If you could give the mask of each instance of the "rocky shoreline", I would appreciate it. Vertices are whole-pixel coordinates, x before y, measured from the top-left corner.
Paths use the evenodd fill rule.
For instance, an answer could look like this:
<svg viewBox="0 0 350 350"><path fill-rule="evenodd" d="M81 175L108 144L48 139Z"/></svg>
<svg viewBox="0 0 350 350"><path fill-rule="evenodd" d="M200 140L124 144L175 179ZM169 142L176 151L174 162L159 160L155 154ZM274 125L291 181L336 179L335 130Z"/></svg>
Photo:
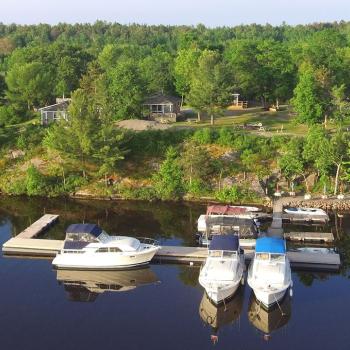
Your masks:
<svg viewBox="0 0 350 350"><path fill-rule="evenodd" d="M350 210L350 198L339 199L335 197L333 198L329 198L325 199L319 198L315 198L308 200L303 199L305 198L286 198L283 204L286 208L288 206L305 207L320 208L324 210L329 210L346 211Z"/></svg>

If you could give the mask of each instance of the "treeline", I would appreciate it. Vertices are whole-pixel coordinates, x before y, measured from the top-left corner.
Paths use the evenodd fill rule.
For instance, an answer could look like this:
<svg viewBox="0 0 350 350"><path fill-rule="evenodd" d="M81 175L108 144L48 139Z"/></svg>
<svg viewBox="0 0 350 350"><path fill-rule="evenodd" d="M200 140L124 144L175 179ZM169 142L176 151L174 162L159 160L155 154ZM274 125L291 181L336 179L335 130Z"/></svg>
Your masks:
<svg viewBox="0 0 350 350"><path fill-rule="evenodd" d="M124 25L96 22L95 24L18 26L0 24L0 95L2 107L0 107L0 122L4 124L19 122L33 116L35 108L54 102L56 96L71 96L80 87L84 76L93 74L107 103L105 107L114 120L134 118L142 115L142 102L147 95L160 92L179 95L200 114L217 115L231 102L233 92L241 93L242 99L260 101L263 106L291 101L299 121L303 123L325 122L329 118L343 119L348 110L346 103L350 87L350 22L318 24L294 27L290 26L250 25L233 27L207 28L202 25L187 27Z"/></svg>

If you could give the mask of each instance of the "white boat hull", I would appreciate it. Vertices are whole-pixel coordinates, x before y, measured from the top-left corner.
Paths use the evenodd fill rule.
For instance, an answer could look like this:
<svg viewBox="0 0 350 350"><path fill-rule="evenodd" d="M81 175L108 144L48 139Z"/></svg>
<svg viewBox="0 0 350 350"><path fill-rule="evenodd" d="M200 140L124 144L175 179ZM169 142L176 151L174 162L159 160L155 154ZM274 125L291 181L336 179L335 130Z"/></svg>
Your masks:
<svg viewBox="0 0 350 350"><path fill-rule="evenodd" d="M61 253L56 256L52 263L55 268L62 269L89 269L96 270L101 269L105 270L114 269L124 269L144 265L149 263L159 248L154 246L144 250L145 251L125 252L109 252L105 253L87 252L80 254L68 253Z"/></svg>
<svg viewBox="0 0 350 350"><path fill-rule="evenodd" d="M288 288L287 286L287 288L282 290L276 291L267 290L253 289L256 299L261 302L264 306L268 308L272 306L276 303L281 301L283 298Z"/></svg>
<svg viewBox="0 0 350 350"><path fill-rule="evenodd" d="M218 304L231 297L232 297L239 287L240 281L238 282L227 285L216 284L212 284L203 282L202 286L204 287L208 296L210 300L216 304Z"/></svg>

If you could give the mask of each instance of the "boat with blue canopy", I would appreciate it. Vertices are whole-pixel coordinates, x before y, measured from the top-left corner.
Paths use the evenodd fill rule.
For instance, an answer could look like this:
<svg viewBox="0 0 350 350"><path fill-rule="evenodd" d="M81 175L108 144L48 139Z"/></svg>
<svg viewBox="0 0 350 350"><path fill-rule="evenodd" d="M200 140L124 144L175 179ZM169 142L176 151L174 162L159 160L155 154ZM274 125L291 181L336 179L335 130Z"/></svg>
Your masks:
<svg viewBox="0 0 350 350"><path fill-rule="evenodd" d="M156 241L148 238L136 238L124 236L109 236L100 226L93 224L71 224L66 231L66 235L63 247L56 256L52 263L54 267L62 269L91 269L96 270L123 269L148 264L160 247Z"/></svg>
<svg viewBox="0 0 350 350"><path fill-rule="evenodd" d="M248 284L253 290L257 299L266 307L269 307L278 302L284 297L285 293L292 285L290 263L286 253L286 241L280 238L268 237L264 237L256 240L256 248L254 257L250 265L248 273Z"/></svg>
<svg viewBox="0 0 350 350"><path fill-rule="evenodd" d="M205 289L208 296L211 301L217 304L233 296L241 282L243 283L244 261L244 254L239 245L239 239L237 235L216 235L211 240L208 251L208 256L200 272L199 278L199 282Z"/></svg>

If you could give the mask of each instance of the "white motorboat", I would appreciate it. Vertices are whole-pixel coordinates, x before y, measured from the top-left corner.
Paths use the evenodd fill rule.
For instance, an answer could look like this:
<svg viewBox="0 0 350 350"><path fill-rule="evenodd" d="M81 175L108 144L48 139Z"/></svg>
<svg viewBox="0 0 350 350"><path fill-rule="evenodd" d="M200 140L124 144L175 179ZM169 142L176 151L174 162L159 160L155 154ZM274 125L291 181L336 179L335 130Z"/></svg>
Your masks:
<svg viewBox="0 0 350 350"><path fill-rule="evenodd" d="M328 214L322 209L318 208L311 208L295 207L292 207L284 209L284 212L293 215L301 215L320 216L327 216L328 218Z"/></svg>
<svg viewBox="0 0 350 350"><path fill-rule="evenodd" d="M104 270L113 269L125 269L148 264L160 247L156 241L152 239L140 239L124 236L110 236L98 226L94 224L71 224L67 230L64 245L61 251L57 254L52 263L55 268L82 269Z"/></svg>
<svg viewBox="0 0 350 350"><path fill-rule="evenodd" d="M256 246L255 255L250 265L248 275L248 285L252 288L257 299L267 308L280 301L284 296L287 290L292 286L292 282L290 264L288 257L286 255L286 245L284 240L279 238L265 237L256 240Z"/></svg>
<svg viewBox="0 0 350 350"><path fill-rule="evenodd" d="M206 261L200 272L199 279L199 283L204 287L209 298L216 304L217 304L230 297L234 294L243 279L244 263L244 255L239 246L239 238L235 235L215 235L210 243L208 254Z"/></svg>
<svg viewBox="0 0 350 350"><path fill-rule="evenodd" d="M231 218L231 220L250 220L254 219L257 220L261 216L265 216L258 207L240 206L218 205L213 205L207 207L206 213L199 216L197 223L197 227L199 232L205 232L211 227L209 226L215 225L215 221L219 222Z"/></svg>

